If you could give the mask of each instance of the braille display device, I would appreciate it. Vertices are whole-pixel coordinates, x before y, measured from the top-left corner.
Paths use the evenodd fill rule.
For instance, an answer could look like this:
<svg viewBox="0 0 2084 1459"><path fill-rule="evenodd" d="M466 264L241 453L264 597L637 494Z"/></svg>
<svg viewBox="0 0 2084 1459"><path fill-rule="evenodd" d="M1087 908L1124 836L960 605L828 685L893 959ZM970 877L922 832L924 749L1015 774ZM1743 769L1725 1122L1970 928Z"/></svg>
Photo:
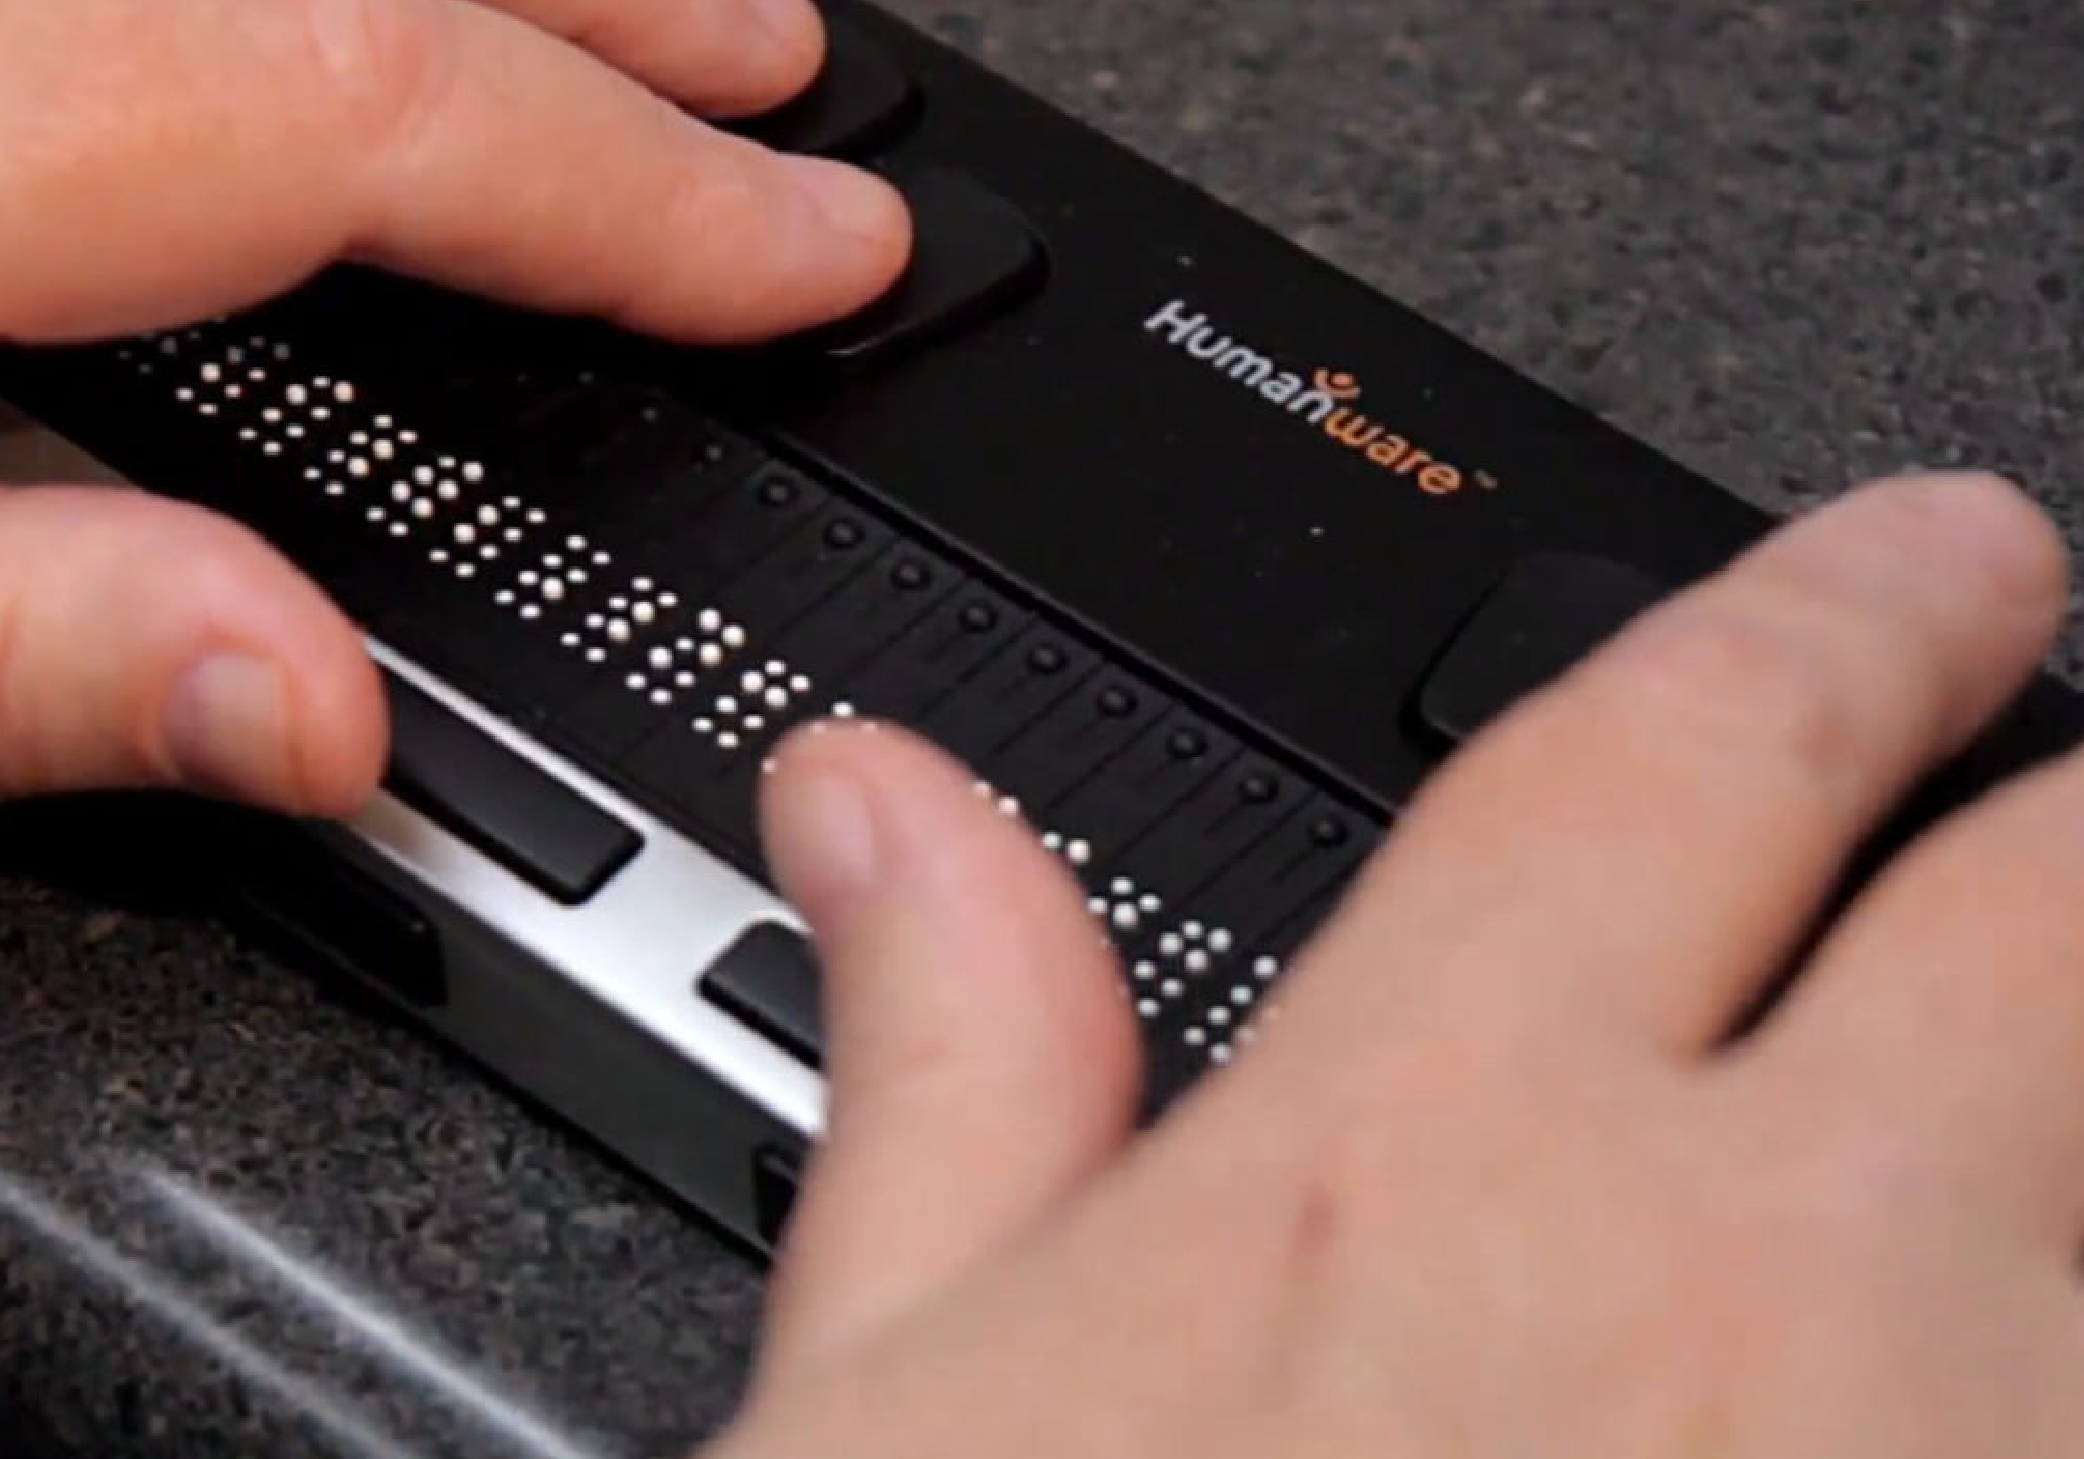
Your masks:
<svg viewBox="0 0 2084 1459"><path fill-rule="evenodd" d="M859 714L905 723L953 751L1081 877L1147 1041L1150 1113L1249 1052L1293 958L1427 773L1483 723L1673 589L1718 566L1772 524L1763 514L877 8L831 0L832 53L813 91L744 129L777 146L869 162L909 195L917 255L893 291L844 323L761 348L694 351L584 321L529 315L369 270L341 267L235 318L94 346L0 351L0 393L134 482L232 514L275 542L364 626L391 690L395 746L384 794L349 826L264 822L247 845L251 908L754 1244L771 1244L823 1115L818 960L764 870L753 817L757 779L776 738L812 716ZM2084 718L2069 691L2044 676L2004 723L1930 783L1896 829L2071 741Z"/></svg>

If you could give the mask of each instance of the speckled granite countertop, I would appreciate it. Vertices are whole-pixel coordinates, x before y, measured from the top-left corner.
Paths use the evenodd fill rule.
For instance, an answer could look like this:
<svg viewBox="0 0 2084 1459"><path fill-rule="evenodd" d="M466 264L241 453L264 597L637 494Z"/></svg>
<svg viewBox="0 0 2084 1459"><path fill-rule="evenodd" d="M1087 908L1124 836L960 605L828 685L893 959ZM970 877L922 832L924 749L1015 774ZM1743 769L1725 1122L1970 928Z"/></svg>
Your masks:
<svg viewBox="0 0 2084 1459"><path fill-rule="evenodd" d="M1757 502L1780 508L1903 463L1992 465L2015 473L2061 514L2084 551L2084 165L2084 14L2066 0L1781 0L1776 5L1654 0L1085 0L1076 12L1023 0L894 0L896 8ZM41 1455L681 1455L730 1413L747 1367L761 1298L758 1270L689 1217L415 1037L320 989L196 912L173 848L70 807L0 816L0 1452Z"/></svg>

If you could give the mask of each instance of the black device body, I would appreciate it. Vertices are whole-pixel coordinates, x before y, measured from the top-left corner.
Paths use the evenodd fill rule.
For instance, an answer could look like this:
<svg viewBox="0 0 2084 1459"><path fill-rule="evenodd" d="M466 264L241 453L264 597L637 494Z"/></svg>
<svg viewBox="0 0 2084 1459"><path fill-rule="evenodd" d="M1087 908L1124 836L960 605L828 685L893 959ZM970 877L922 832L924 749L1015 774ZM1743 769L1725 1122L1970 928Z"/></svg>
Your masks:
<svg viewBox="0 0 2084 1459"><path fill-rule="evenodd" d="M772 1239L776 1172L814 1135L814 1121L753 1096L715 1061L573 973L581 942L521 947L500 910L418 872L408 841L446 832L559 916L607 909L665 832L763 885L750 805L763 753L811 713L887 714L959 752L1075 865L1116 943L1151 1048L1153 1109L1235 1054L1284 969L1425 775L1489 717L1666 593L1722 565L1772 525L1762 512L873 6L830 0L844 39L824 88L764 131L887 167L919 202L920 264L896 296L837 328L756 350L705 351L497 307L398 279L342 268L234 319L105 346L0 351L0 392L142 485L231 512L278 542L389 649L404 727L391 787L413 832L315 833L333 863L380 887L411 937L325 936L311 881L271 855L260 901L331 949L413 947L410 976L365 965L411 1011L738 1228ZM770 918L720 933L668 994L740 1023L780 1058L817 1066L816 967ZM2069 691L2048 678L1906 813L1896 832L2071 741L2084 719ZM690 1160L666 1126L704 1119L720 1151ZM367 889L325 904L362 926L379 900ZM649 908L650 936L672 936L674 907Z"/></svg>

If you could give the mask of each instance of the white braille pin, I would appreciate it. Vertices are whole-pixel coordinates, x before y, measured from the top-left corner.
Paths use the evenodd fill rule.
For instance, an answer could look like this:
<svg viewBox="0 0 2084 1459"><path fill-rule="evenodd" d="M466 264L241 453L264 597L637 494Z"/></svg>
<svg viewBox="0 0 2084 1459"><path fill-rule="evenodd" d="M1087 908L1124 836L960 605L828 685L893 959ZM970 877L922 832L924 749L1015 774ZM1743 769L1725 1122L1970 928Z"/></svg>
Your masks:
<svg viewBox="0 0 2084 1459"><path fill-rule="evenodd" d="M1136 910L1132 905L1122 904L1114 908L1112 916L1113 925L1121 931L1133 931L1139 926L1139 918Z"/></svg>
<svg viewBox="0 0 2084 1459"><path fill-rule="evenodd" d="M720 748L727 750L735 750L739 745L739 737L734 733L727 731L717 735L717 742Z"/></svg>
<svg viewBox="0 0 2084 1459"><path fill-rule="evenodd" d="M486 473L483 465L476 461L469 461L462 464L460 472L465 481L474 484L481 483L485 478Z"/></svg>
<svg viewBox="0 0 2084 1459"><path fill-rule="evenodd" d="M744 729L750 733L756 733L764 729L766 722L763 716L755 714L746 716L743 722Z"/></svg>
<svg viewBox="0 0 2084 1459"><path fill-rule="evenodd" d="M1201 1027L1189 1027L1183 1034L1184 1041L1190 1046L1199 1047L1206 1043L1207 1035Z"/></svg>
<svg viewBox="0 0 2084 1459"><path fill-rule="evenodd" d="M1232 933L1226 928L1216 928L1209 933L1208 944L1211 951L1220 955L1229 951L1233 944Z"/></svg>
<svg viewBox="0 0 2084 1459"><path fill-rule="evenodd" d="M1211 961L1208 953L1199 947L1187 952L1184 961L1187 972L1194 974L1202 974L1208 971Z"/></svg>
<svg viewBox="0 0 2084 1459"><path fill-rule="evenodd" d="M1184 985L1177 979L1166 979L1160 986L1160 994L1169 999L1176 999L1184 993Z"/></svg>
<svg viewBox="0 0 2084 1459"><path fill-rule="evenodd" d="M670 610L677 608L680 601L676 593L669 591L658 594L657 603L661 609Z"/></svg>
<svg viewBox="0 0 2084 1459"><path fill-rule="evenodd" d="M744 629L736 625L728 625L723 630L721 636L723 642L726 646L735 650L743 647L746 642L746 635Z"/></svg>
<svg viewBox="0 0 2084 1459"><path fill-rule="evenodd" d="M726 695L718 698L715 702L715 708L719 713L727 715L735 715L738 711L737 701L735 697Z"/></svg>
<svg viewBox="0 0 2084 1459"><path fill-rule="evenodd" d="M410 502L414 494L410 485L402 480L393 484L390 490L390 495L393 500L402 504Z"/></svg>
<svg viewBox="0 0 2084 1459"><path fill-rule="evenodd" d="M1082 839L1073 839L1066 848L1067 859L1074 865L1083 866L1089 862L1091 855L1089 843Z"/></svg>
<svg viewBox="0 0 2084 1459"><path fill-rule="evenodd" d="M768 688L764 697L764 702L768 708L779 711L786 708L789 702L789 696L786 691L778 687Z"/></svg>
<svg viewBox="0 0 2084 1459"><path fill-rule="evenodd" d="M670 650L661 646L652 649L647 657L654 669L665 670L672 668L673 656Z"/></svg>
<svg viewBox="0 0 2084 1459"><path fill-rule="evenodd" d="M388 440L377 440L371 450L378 460L388 461L394 459L395 449L393 443Z"/></svg>
<svg viewBox="0 0 2084 1459"><path fill-rule="evenodd" d="M724 655L721 649L713 642L702 646L698 654L699 661L705 668L716 668L723 662Z"/></svg>
<svg viewBox="0 0 2084 1459"><path fill-rule="evenodd" d="M757 671L748 671L741 676L740 687L746 694L760 694L765 687L765 680L762 674Z"/></svg>
<svg viewBox="0 0 2084 1459"><path fill-rule="evenodd" d="M1146 998L1138 1001L1136 1005L1136 1010L1140 1017L1147 1019L1157 1018L1161 1011L1160 1005L1154 1000Z"/></svg>
<svg viewBox="0 0 2084 1459"><path fill-rule="evenodd" d="M371 472L371 465L365 458L355 457L349 460L347 464L348 475L358 478L367 478Z"/></svg>
<svg viewBox="0 0 2084 1459"><path fill-rule="evenodd" d="M631 617L639 624L646 625L652 624L658 615L655 608L650 602L639 602L633 606Z"/></svg>
<svg viewBox="0 0 2084 1459"><path fill-rule="evenodd" d="M808 693L812 687L812 682L807 675L797 674L791 678L789 687L792 692L798 695Z"/></svg>
<svg viewBox="0 0 2084 1459"><path fill-rule="evenodd" d="M1255 975L1262 980L1270 980L1279 974L1279 965L1277 959L1270 955L1263 955L1255 961L1253 970Z"/></svg>
<svg viewBox="0 0 2084 1459"><path fill-rule="evenodd" d="M715 725L711 719L705 717L696 719L693 723L693 728L698 734L707 735L713 731Z"/></svg>
<svg viewBox="0 0 2084 1459"><path fill-rule="evenodd" d="M698 616L697 623L698 628L705 633L715 633L722 627L722 619L720 614L716 609L704 609Z"/></svg>
<svg viewBox="0 0 2084 1459"><path fill-rule="evenodd" d="M1167 932L1160 937L1159 950L1161 955L1168 958L1177 958L1183 950L1183 940L1177 932Z"/></svg>
<svg viewBox="0 0 2084 1459"><path fill-rule="evenodd" d="M490 504L479 506L475 516L480 524L489 527L497 525L500 519L498 509Z"/></svg>
<svg viewBox="0 0 2084 1459"><path fill-rule="evenodd" d="M1162 909L1162 901L1156 894L1145 892L1139 899L1140 910L1146 914L1155 914Z"/></svg>
<svg viewBox="0 0 2084 1459"><path fill-rule="evenodd" d="M630 639L631 635L630 625L625 621L618 618L610 621L607 627L607 635L611 641L618 643L625 643Z"/></svg>

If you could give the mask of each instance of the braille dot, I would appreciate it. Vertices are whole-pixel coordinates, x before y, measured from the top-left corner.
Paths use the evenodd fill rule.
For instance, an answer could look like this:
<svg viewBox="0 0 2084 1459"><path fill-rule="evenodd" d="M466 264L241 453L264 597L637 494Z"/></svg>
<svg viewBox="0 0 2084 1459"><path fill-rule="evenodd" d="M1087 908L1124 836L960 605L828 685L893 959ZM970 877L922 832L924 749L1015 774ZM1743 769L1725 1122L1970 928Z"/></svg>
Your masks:
<svg viewBox="0 0 2084 1459"><path fill-rule="evenodd" d="M663 707L670 705L673 697L670 689L660 688L653 691L650 697L652 703L658 706Z"/></svg>
<svg viewBox="0 0 2084 1459"><path fill-rule="evenodd" d="M353 403L356 398L356 391L352 384L345 382L341 382L334 387L332 394L336 402L343 404Z"/></svg>
<svg viewBox="0 0 2084 1459"><path fill-rule="evenodd" d="M1139 900L1140 910L1147 914L1154 914L1161 910L1162 904L1161 900L1155 893L1144 893Z"/></svg>
<svg viewBox="0 0 2084 1459"><path fill-rule="evenodd" d="M742 648L746 641L745 631L737 625L730 625L725 628L721 636L724 643L727 647L734 649Z"/></svg>
<svg viewBox="0 0 2084 1459"><path fill-rule="evenodd" d="M1241 985L1232 989L1231 996L1232 1002L1239 1006L1248 1006L1253 1000L1253 992L1251 987Z"/></svg>
<svg viewBox="0 0 2084 1459"><path fill-rule="evenodd" d="M1109 686L1098 695L1097 704L1102 714L1114 718L1126 717L1137 708L1137 699L1129 691L1118 686Z"/></svg>
<svg viewBox="0 0 2084 1459"><path fill-rule="evenodd" d="M740 687L746 694L759 694L767 686L764 676L757 671L748 671L740 677Z"/></svg>
<svg viewBox="0 0 2084 1459"><path fill-rule="evenodd" d="M1156 979L1156 965L1147 959L1138 959L1133 966L1132 973L1135 980L1147 982Z"/></svg>
<svg viewBox="0 0 2084 1459"><path fill-rule="evenodd" d="M1189 1046L1200 1047L1206 1042L1207 1036L1201 1027L1191 1027L1184 1031L1183 1039Z"/></svg>
<svg viewBox="0 0 2084 1459"><path fill-rule="evenodd" d="M1056 852L1062 847L1063 841L1060 833L1052 831L1044 834L1041 839L1043 847L1052 852Z"/></svg>
<svg viewBox="0 0 2084 1459"><path fill-rule="evenodd" d="M724 731L717 736L717 742L720 748L727 750L735 750L739 744L739 737L731 731Z"/></svg>
<svg viewBox="0 0 2084 1459"><path fill-rule="evenodd" d="M578 633L568 632L561 637L561 642L565 647L572 648L578 647L582 641Z"/></svg>
<svg viewBox="0 0 2084 1459"><path fill-rule="evenodd" d="M521 606L520 615L524 620L535 621L541 617L542 609L538 604L531 603Z"/></svg>
<svg viewBox="0 0 2084 1459"><path fill-rule="evenodd" d="M395 448L389 440L378 440L373 447L373 453L378 459L387 461L393 459L395 455Z"/></svg>
<svg viewBox="0 0 2084 1459"><path fill-rule="evenodd" d="M1202 939L1205 930L1202 924L1197 920L1189 920L1182 925L1181 930L1185 937L1191 941L1198 941Z"/></svg>
<svg viewBox="0 0 2084 1459"><path fill-rule="evenodd" d="M1263 981L1272 979L1278 975L1279 964L1277 959L1269 955L1263 955L1255 961L1253 967L1254 975Z"/></svg>
<svg viewBox="0 0 2084 1459"><path fill-rule="evenodd" d="M1138 1001L1136 1008L1139 1015L1145 1019L1151 1019L1157 1017L1161 1011L1160 1005L1155 1001L1147 998Z"/></svg>
<svg viewBox="0 0 2084 1459"><path fill-rule="evenodd" d="M1051 674L1061 671L1067 664L1067 657L1061 649L1054 645L1044 644L1036 647L1030 651L1027 660L1029 668L1036 673Z"/></svg>
<svg viewBox="0 0 2084 1459"><path fill-rule="evenodd" d="M331 411L325 406L315 406L310 413L314 421L323 422L328 421L331 417Z"/></svg>
<svg viewBox="0 0 2084 1459"><path fill-rule="evenodd" d="M1187 952L1184 959L1184 965L1189 973L1199 975L1207 972L1211 964L1210 956L1204 949L1196 948Z"/></svg>
<svg viewBox="0 0 2084 1459"><path fill-rule="evenodd" d="M1168 979L1160 984L1160 994L1169 999L1176 999L1184 993L1184 984L1179 979Z"/></svg>
<svg viewBox="0 0 2084 1459"><path fill-rule="evenodd" d="M765 728L765 719L759 715L748 715L743 722L743 727L750 733L756 733Z"/></svg>
<svg viewBox="0 0 2084 1459"><path fill-rule="evenodd" d="M1177 932L1167 932L1161 936L1159 947L1161 955L1168 958L1177 958L1183 950L1184 944L1182 939Z"/></svg>
<svg viewBox="0 0 2084 1459"><path fill-rule="evenodd" d="M733 715L739 711L736 698L732 696L720 696L715 703L715 708L720 714Z"/></svg>
<svg viewBox="0 0 2084 1459"><path fill-rule="evenodd" d="M501 590L495 596L495 602L502 606L510 606L515 600L515 594L510 590Z"/></svg>
<svg viewBox="0 0 2084 1459"><path fill-rule="evenodd" d="M411 487L408 483L401 481L393 484L390 490L390 494L393 500L402 504L411 501L413 497L413 492Z"/></svg>
<svg viewBox="0 0 2084 1459"><path fill-rule="evenodd" d="M1232 934L1226 928L1217 928L1212 931L1208 938L1208 945L1211 951L1219 955L1228 952L1232 946L1233 942Z"/></svg>
<svg viewBox="0 0 2084 1459"><path fill-rule="evenodd" d="M371 472L371 465L365 458L356 457L349 460L347 464L348 474L358 478L366 478Z"/></svg>
<svg viewBox="0 0 2084 1459"><path fill-rule="evenodd" d="M263 411L262 416L264 422L272 424L280 423L283 419L283 414L279 409L271 407Z"/></svg>
<svg viewBox="0 0 2084 1459"><path fill-rule="evenodd" d="M647 625L654 623L656 616L656 610L650 602L641 602L636 604L632 612L632 616L637 623Z"/></svg>
<svg viewBox="0 0 2084 1459"><path fill-rule="evenodd" d="M760 503L773 508L784 507L794 502L798 494L794 483L782 476L770 476L761 485L758 495Z"/></svg>
<svg viewBox="0 0 2084 1459"><path fill-rule="evenodd" d="M1183 728L1173 732L1167 742L1167 753L1176 760L1187 761L1198 759L1208 751L1207 739L1197 730Z"/></svg>
<svg viewBox="0 0 2084 1459"><path fill-rule="evenodd" d="M473 484L480 483L485 479L486 472L484 467L481 463L474 461L463 463L461 470L461 474L464 480Z"/></svg>
<svg viewBox="0 0 2084 1459"><path fill-rule="evenodd" d="M865 535L860 525L849 519L841 519L830 522L823 534L826 545L836 550L848 550L860 545Z"/></svg>
<svg viewBox="0 0 2084 1459"><path fill-rule="evenodd" d="M1004 796L998 801L997 808L1002 815L1010 819L1018 816L1020 809L1020 803L1014 796Z"/></svg>
<svg viewBox="0 0 2084 1459"><path fill-rule="evenodd" d="M928 586L932 577L923 565L910 559L898 562L893 568L890 577L892 584L902 591L918 591Z"/></svg>
<svg viewBox="0 0 2084 1459"><path fill-rule="evenodd" d="M656 601L658 606L661 610L671 610L678 607L680 601L677 594L667 591L657 595Z"/></svg>
<svg viewBox="0 0 2084 1459"><path fill-rule="evenodd" d="M456 568L456 573L461 578L469 578L475 575L476 569L474 565L468 562L460 562Z"/></svg>
<svg viewBox="0 0 2084 1459"><path fill-rule="evenodd" d="M706 668L716 668L723 662L724 656L723 652L716 644L703 644L699 652L698 659L702 666Z"/></svg>
<svg viewBox="0 0 2084 1459"><path fill-rule="evenodd" d="M853 718L856 714L855 706L851 702L845 701L839 701L833 706L832 713L835 718Z"/></svg>
<svg viewBox="0 0 2084 1459"><path fill-rule="evenodd" d="M1087 864L1091 857L1091 849L1089 843L1082 839L1073 839L1066 848L1067 859L1074 865L1082 866Z"/></svg>
<svg viewBox="0 0 2084 1459"><path fill-rule="evenodd" d="M713 721L705 717L694 720L693 727L697 733L705 735L712 733L714 726Z"/></svg>
<svg viewBox="0 0 2084 1459"><path fill-rule="evenodd" d="M648 654L648 660L653 667L660 670L667 670L671 668L673 660L673 656L670 650L664 647L656 647Z"/></svg>
<svg viewBox="0 0 2084 1459"><path fill-rule="evenodd" d="M697 676L691 672L683 670L675 674L674 683L681 688L692 688L697 682Z"/></svg>
<svg viewBox="0 0 2084 1459"><path fill-rule="evenodd" d="M615 619L610 621L607 627L607 634L611 641L618 643L625 643L631 638L631 630L629 625L625 620Z"/></svg>
<svg viewBox="0 0 2084 1459"><path fill-rule="evenodd" d="M1270 776L1256 772L1246 776L1239 784L1238 791L1240 798L1249 803L1264 804L1272 801L1278 793L1278 787Z"/></svg>
<svg viewBox="0 0 2084 1459"><path fill-rule="evenodd" d="M982 603L973 603L966 606L961 612L959 619L960 626L967 632L976 633L988 632L997 626L998 616L990 605Z"/></svg>
<svg viewBox="0 0 2084 1459"><path fill-rule="evenodd" d="M1135 930L1139 924L1139 915L1134 905L1122 904L1114 908L1112 920L1114 925L1119 929L1125 931Z"/></svg>
<svg viewBox="0 0 2084 1459"><path fill-rule="evenodd" d="M769 689L764 697L764 701L769 708L778 711L786 708L789 702L789 695L787 691L779 687L774 687Z"/></svg>
<svg viewBox="0 0 2084 1459"><path fill-rule="evenodd" d="M1210 1048L1210 1057L1213 1062L1219 1065L1226 1065L1231 1061L1232 1051L1228 1045L1223 1043L1219 1043Z"/></svg>
<svg viewBox="0 0 2084 1459"><path fill-rule="evenodd" d="M705 609L698 615L697 626L703 633L715 633L722 627L722 619L720 613L714 609Z"/></svg>

